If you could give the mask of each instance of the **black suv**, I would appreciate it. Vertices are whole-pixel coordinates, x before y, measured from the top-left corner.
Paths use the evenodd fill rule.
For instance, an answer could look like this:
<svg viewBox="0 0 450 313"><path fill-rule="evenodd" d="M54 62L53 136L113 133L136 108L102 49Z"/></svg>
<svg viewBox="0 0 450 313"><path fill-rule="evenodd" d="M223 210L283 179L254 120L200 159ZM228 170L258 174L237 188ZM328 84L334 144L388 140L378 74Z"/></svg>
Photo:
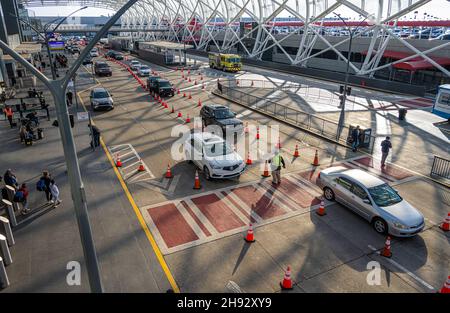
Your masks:
<svg viewBox="0 0 450 313"><path fill-rule="evenodd" d="M114 52L114 55L112 57L116 60L123 60L124 58L122 54L118 52Z"/></svg>
<svg viewBox="0 0 450 313"><path fill-rule="evenodd" d="M104 75L107 76L111 76L112 74L112 72L110 66L105 62L99 61L94 63L94 70L96 75L100 76Z"/></svg>
<svg viewBox="0 0 450 313"><path fill-rule="evenodd" d="M154 91L159 95L162 97L169 96L174 96L175 92L174 89L169 81L165 79L157 78L155 79L154 79L150 85L150 91Z"/></svg>
<svg viewBox="0 0 450 313"><path fill-rule="evenodd" d="M161 79L161 77L156 75L152 75L154 76L149 76L147 79L147 87L150 92L153 91L157 91L153 89L155 88L154 87L156 80Z"/></svg>
<svg viewBox="0 0 450 313"><path fill-rule="evenodd" d="M227 126L239 133L243 132L243 122L236 118L236 114L227 107L222 105L208 104L209 105L204 105L200 111L200 115L202 119L203 126L205 127L209 125L217 125L221 127L225 138L226 130Z"/></svg>

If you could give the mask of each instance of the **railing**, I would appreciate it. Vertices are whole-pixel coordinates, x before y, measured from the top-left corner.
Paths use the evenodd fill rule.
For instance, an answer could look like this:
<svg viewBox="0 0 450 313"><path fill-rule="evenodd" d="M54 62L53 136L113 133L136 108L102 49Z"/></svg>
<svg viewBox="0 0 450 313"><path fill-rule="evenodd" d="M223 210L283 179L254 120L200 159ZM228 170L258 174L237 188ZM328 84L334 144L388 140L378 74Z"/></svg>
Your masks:
<svg viewBox="0 0 450 313"><path fill-rule="evenodd" d="M351 145L350 140L350 128L346 125L342 126L338 141L336 138L338 131L338 123L334 121L328 120L318 116L304 112L286 105L277 103L260 97L254 96L248 93L227 86L219 81L217 87L217 91L222 96L228 99L248 107L253 110L261 112L310 132L327 139L347 146ZM372 154L375 140L375 136L367 135L360 141L360 149Z"/></svg>
<svg viewBox="0 0 450 313"><path fill-rule="evenodd" d="M430 174L431 177L440 179L448 183L450 182L450 160L442 158L443 157L434 156L434 158Z"/></svg>
<svg viewBox="0 0 450 313"><path fill-rule="evenodd" d="M220 83L228 87L250 87L266 89L278 89L282 90L306 88L308 86L302 86L301 84L280 82L264 80L239 79L233 80L227 80Z"/></svg>

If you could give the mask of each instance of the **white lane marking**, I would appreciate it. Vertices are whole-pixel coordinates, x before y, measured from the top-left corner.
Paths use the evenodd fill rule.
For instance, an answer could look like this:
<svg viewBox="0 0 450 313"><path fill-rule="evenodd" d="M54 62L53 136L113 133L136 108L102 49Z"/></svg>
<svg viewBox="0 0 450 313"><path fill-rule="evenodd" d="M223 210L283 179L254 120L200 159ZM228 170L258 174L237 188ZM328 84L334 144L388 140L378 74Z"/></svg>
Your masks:
<svg viewBox="0 0 450 313"><path fill-rule="evenodd" d="M257 223L261 223L263 220L257 213L236 195L234 194L232 190L228 190L227 194L229 198L233 199L237 204L241 206L241 208L251 215L256 222Z"/></svg>
<svg viewBox="0 0 450 313"><path fill-rule="evenodd" d="M185 220L196 234L198 238L203 239L207 237L206 235L201 228L195 221L194 219L181 202L182 201L180 201L176 203L176 207L181 214Z"/></svg>
<svg viewBox="0 0 450 313"><path fill-rule="evenodd" d="M435 290L435 288L413 273L391 258L384 258L385 260L389 262L408 275L424 286L431 290ZM368 245L368 246L371 250L376 251L376 254L380 255L380 251L379 251L371 245Z"/></svg>
<svg viewBox="0 0 450 313"><path fill-rule="evenodd" d="M226 206L230 208L235 215L239 217L241 221L245 224L249 224L251 222L250 218L244 215L228 198L228 195L226 196L220 192L214 192L214 193Z"/></svg>
<svg viewBox="0 0 450 313"><path fill-rule="evenodd" d="M185 201L186 203L194 213L200 221L207 229L210 233L212 235L216 235L219 233L218 232L209 220L197 206L191 199L193 198L189 199L186 199Z"/></svg>

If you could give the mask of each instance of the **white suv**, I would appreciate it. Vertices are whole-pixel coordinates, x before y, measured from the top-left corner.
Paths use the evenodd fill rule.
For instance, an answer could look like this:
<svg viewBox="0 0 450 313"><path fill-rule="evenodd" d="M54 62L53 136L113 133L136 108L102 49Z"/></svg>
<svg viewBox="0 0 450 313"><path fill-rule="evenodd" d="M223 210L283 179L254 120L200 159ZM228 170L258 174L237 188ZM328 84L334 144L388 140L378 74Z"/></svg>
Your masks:
<svg viewBox="0 0 450 313"><path fill-rule="evenodd" d="M189 135L189 136L184 144L184 151L186 159L187 160L194 163L198 168L202 170L206 179L209 180L213 178L226 179L240 176L246 170L246 165L241 156L233 150L233 148L220 137L210 133L194 133Z"/></svg>

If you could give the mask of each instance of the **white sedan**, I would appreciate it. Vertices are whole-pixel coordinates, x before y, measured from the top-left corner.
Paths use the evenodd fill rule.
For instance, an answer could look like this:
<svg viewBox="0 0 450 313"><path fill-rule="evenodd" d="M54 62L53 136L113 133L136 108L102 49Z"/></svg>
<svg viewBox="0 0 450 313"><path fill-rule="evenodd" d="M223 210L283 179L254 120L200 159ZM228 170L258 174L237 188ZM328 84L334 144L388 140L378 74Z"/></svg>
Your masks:
<svg viewBox="0 0 450 313"><path fill-rule="evenodd" d="M195 164L199 169L203 171L205 178L208 180L215 178L220 179L226 179L240 176L246 170L246 164L240 155L232 149L224 139L216 135L204 132L206 133L191 133L184 144L184 151L186 160Z"/></svg>
<svg viewBox="0 0 450 313"><path fill-rule="evenodd" d="M151 71L150 67L146 66L147 65L142 65L138 70L138 75L141 76L149 76Z"/></svg>
<svg viewBox="0 0 450 313"><path fill-rule="evenodd" d="M133 61L130 61L130 68L135 71L138 70L139 70L139 69L142 65L139 61L135 60L131 60Z"/></svg>

